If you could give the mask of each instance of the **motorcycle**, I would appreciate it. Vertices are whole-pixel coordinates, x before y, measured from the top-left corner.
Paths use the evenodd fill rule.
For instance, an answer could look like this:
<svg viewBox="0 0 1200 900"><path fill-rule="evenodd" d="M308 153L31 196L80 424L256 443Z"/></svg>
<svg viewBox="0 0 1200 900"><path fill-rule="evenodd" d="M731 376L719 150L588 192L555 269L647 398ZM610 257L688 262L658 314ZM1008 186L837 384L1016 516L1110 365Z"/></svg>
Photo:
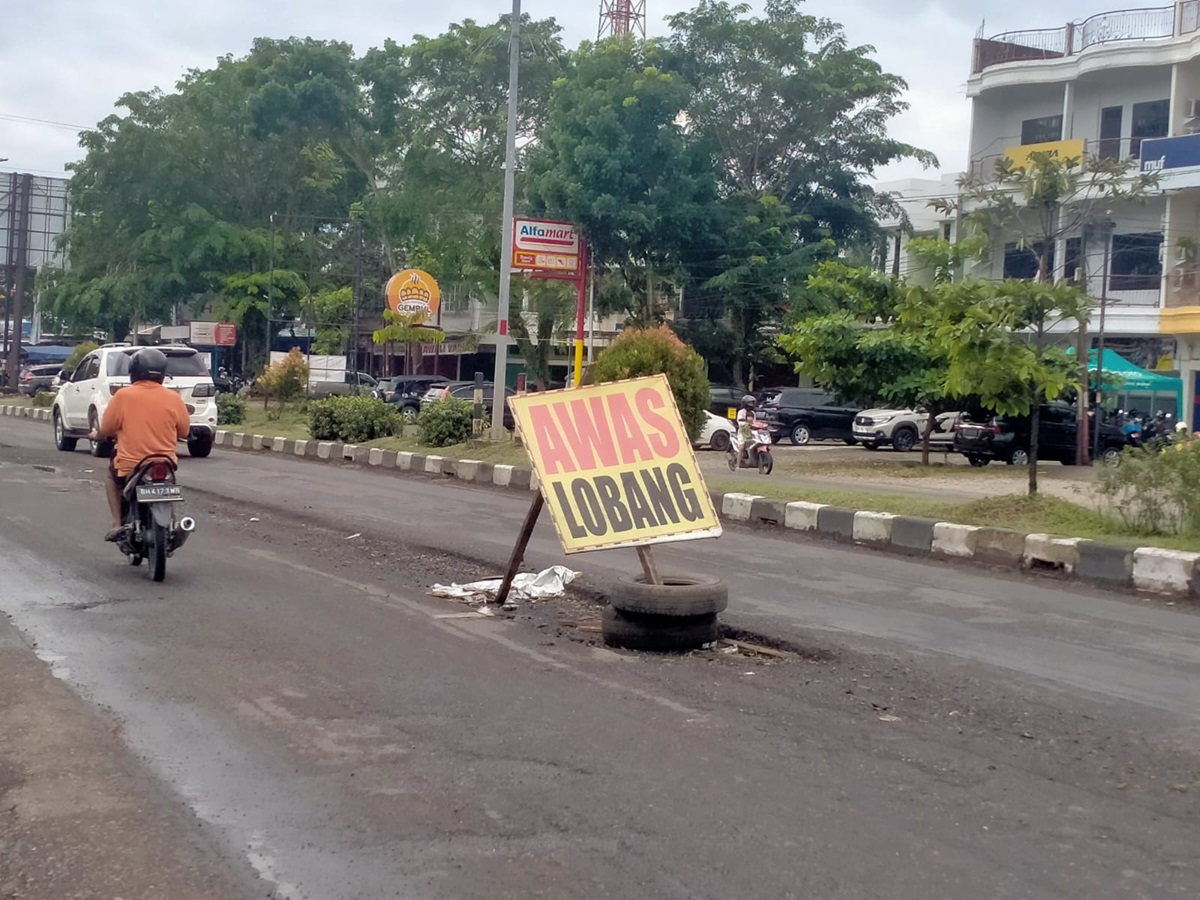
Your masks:
<svg viewBox="0 0 1200 900"><path fill-rule="evenodd" d="M750 444L746 453L742 453L745 443L738 428L732 433L730 446L726 451L727 463L731 471L735 471L739 468L757 468L760 474L769 475L773 469L773 460L771 448L772 443L767 421L756 419L751 426Z"/></svg>
<svg viewBox="0 0 1200 900"><path fill-rule="evenodd" d="M152 581L159 582L165 579L166 560L183 545L195 528L195 520L187 515L176 519L175 505L184 501L182 490L175 482L176 463L166 456L150 456L140 462L128 476L122 495L122 521L126 526L126 533L116 544L129 559L130 565L137 566L146 559Z"/></svg>

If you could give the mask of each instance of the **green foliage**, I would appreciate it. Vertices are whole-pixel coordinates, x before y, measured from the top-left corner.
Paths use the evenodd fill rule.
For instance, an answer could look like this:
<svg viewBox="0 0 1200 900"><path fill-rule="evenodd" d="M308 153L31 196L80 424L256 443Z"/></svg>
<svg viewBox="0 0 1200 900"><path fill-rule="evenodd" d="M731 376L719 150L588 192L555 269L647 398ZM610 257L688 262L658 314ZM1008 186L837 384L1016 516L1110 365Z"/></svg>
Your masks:
<svg viewBox="0 0 1200 900"><path fill-rule="evenodd" d="M662 373L666 375L687 432L693 440L700 434L704 423L704 413L709 403L709 384L704 360L691 348L686 345L666 326L648 329L627 329L603 351L589 369L588 380L594 383L609 382Z"/></svg>
<svg viewBox="0 0 1200 900"><path fill-rule="evenodd" d="M419 354L413 352L411 345L425 343L443 343L446 333L440 329L424 325L424 313L401 313L386 308L383 312L384 328L374 332L372 336L373 342L377 344L395 343L402 344L405 348L405 365L408 370L405 374L412 374L415 359Z"/></svg>
<svg viewBox="0 0 1200 900"><path fill-rule="evenodd" d="M36 408L47 408L52 407L57 395L57 391L40 391L31 398L31 405Z"/></svg>
<svg viewBox="0 0 1200 900"><path fill-rule="evenodd" d="M573 285L563 282L521 278L514 280L513 297L524 297L528 311L515 313L510 319L510 332L527 367L531 381L544 391L549 386L551 360L562 354L574 332L577 298Z"/></svg>
<svg viewBox="0 0 1200 900"><path fill-rule="evenodd" d="M1177 534L1200 538L1200 439L1176 437L1173 443L1163 449L1140 448L1125 450L1119 467L1104 470L1097 489L1129 529L1138 534Z"/></svg>
<svg viewBox="0 0 1200 900"><path fill-rule="evenodd" d="M62 369L72 373L85 356L99 348L99 344L93 341L86 341L77 345L62 365Z"/></svg>
<svg viewBox="0 0 1200 900"><path fill-rule="evenodd" d="M244 399L234 393L220 392L215 397L218 411L218 423L222 425L232 425L241 424L245 421L246 411L246 404Z"/></svg>
<svg viewBox="0 0 1200 900"><path fill-rule="evenodd" d="M256 388L265 398L264 405L272 399L284 403L304 395L307 389L309 374L309 367L305 357L298 348L293 348L283 360L267 367L256 383Z"/></svg>
<svg viewBox="0 0 1200 900"><path fill-rule="evenodd" d="M335 396L311 403L309 407L310 433L315 440L333 440L357 444L401 434L403 426L403 421L396 406L368 396Z"/></svg>
<svg viewBox="0 0 1200 900"><path fill-rule="evenodd" d="M348 286L340 288L330 288L317 292L311 299L312 318L317 332L313 347L315 353L328 355L340 355L346 352L350 336L350 329L354 316L354 296L352 287Z"/></svg>
<svg viewBox="0 0 1200 900"><path fill-rule="evenodd" d="M417 421L418 437L421 443L433 447L443 447L462 443L471 438L474 404L464 399L447 398L426 404L422 409Z"/></svg>

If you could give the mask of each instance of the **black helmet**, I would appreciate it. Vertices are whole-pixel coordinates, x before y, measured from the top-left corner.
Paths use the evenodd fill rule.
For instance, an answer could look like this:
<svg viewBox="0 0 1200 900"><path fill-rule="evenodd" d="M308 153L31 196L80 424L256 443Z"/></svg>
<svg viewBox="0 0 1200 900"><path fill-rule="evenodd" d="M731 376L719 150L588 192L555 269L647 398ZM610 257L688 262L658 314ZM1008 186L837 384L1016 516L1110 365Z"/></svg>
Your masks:
<svg viewBox="0 0 1200 900"><path fill-rule="evenodd" d="M161 384L165 377L167 365L167 358L160 350L153 348L145 348L133 354L129 367L129 374L131 383L143 380L151 380Z"/></svg>
<svg viewBox="0 0 1200 900"><path fill-rule="evenodd" d="M743 396L741 403L743 408L751 409L757 407L757 399L752 395L748 394Z"/></svg>

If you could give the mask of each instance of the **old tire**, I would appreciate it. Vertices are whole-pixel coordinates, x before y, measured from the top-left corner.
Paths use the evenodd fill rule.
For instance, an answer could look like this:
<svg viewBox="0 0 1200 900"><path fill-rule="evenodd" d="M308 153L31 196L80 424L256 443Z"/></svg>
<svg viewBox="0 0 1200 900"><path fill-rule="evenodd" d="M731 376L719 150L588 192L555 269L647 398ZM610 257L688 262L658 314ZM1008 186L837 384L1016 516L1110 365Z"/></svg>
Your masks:
<svg viewBox="0 0 1200 900"><path fill-rule="evenodd" d="M56 448L60 451L67 452L71 452L76 449L77 439L66 436L65 429L59 410L55 409L53 415L54 436Z"/></svg>
<svg viewBox="0 0 1200 900"><path fill-rule="evenodd" d="M896 452L910 452L917 445L918 436L915 429L904 427L896 428L893 434L893 447Z"/></svg>
<svg viewBox="0 0 1200 900"><path fill-rule="evenodd" d="M790 439L792 444L802 446L809 444L812 439L811 431L808 426L801 423L797 423L792 428L790 432Z"/></svg>
<svg viewBox="0 0 1200 900"><path fill-rule="evenodd" d="M662 576L664 583L659 585L646 583L643 575L626 575L621 577L613 587L610 598L610 605L621 612L662 616L693 616L714 614L725 610L728 604L728 586L716 577L698 575L690 576L669 574Z"/></svg>
<svg viewBox="0 0 1200 900"><path fill-rule="evenodd" d="M646 615L625 613L609 607L603 611L601 622L602 635L605 645L627 649L660 652L681 652L695 650L718 639L719 631L716 614L683 617L677 616Z"/></svg>

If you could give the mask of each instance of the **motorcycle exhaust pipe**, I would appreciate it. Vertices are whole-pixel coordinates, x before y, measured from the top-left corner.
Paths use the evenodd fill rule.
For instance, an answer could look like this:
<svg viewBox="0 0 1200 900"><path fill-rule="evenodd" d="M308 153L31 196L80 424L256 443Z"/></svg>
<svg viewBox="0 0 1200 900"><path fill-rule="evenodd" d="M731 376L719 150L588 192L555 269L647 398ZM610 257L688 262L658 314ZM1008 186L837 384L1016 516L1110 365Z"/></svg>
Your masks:
<svg viewBox="0 0 1200 900"><path fill-rule="evenodd" d="M196 524L195 520L191 517L183 517L180 521L178 526L172 533L171 537L170 550L173 552L183 546L190 534L195 530Z"/></svg>

